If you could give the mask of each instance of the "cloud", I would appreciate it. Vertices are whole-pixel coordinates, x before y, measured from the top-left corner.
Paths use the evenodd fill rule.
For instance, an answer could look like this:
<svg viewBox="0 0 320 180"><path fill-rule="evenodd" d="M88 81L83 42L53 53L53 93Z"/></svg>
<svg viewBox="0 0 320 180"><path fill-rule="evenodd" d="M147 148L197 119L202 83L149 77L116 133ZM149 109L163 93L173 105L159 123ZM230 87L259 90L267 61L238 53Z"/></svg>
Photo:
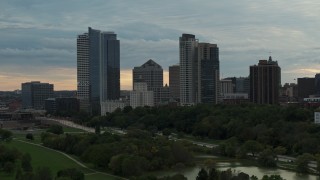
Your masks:
<svg viewBox="0 0 320 180"><path fill-rule="evenodd" d="M29 81L34 78L38 78L44 81L52 81L57 83L56 87L67 88L75 88L76 76L76 36L87 31L88 26L105 31L116 31L121 42L121 80L123 88L131 88L131 69L135 66L139 66L149 59L153 59L167 71L169 65L177 64L179 60L178 39L181 33L193 33L202 42L217 43L220 49L220 67L224 77L231 76L247 76L249 72L249 66L257 63L259 59L267 59L270 54L279 62L283 72L282 76L283 82L292 80L292 76L304 75L306 69L315 69L320 61L319 41L320 37L318 30L320 26L320 21L318 21L320 4L318 0L301 1L297 0L275 0L265 1L257 0L227 1L209 0L195 1L191 0L161 1L137 0L133 1L103 0L88 1L80 0L56 1L30 0L26 1L0 1L0 76L1 80L0 89L10 89L8 78L14 82ZM61 70L64 68L72 70L72 72ZM310 77L314 71L307 71ZM63 81L70 86L64 87ZM19 84L13 87L19 87Z"/></svg>

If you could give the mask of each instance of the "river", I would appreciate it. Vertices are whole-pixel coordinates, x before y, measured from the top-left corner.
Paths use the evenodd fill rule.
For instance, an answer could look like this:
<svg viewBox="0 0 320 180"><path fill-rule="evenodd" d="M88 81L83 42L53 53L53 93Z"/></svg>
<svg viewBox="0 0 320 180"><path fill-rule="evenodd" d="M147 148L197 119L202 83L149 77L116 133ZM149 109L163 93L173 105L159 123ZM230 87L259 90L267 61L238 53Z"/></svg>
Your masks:
<svg viewBox="0 0 320 180"><path fill-rule="evenodd" d="M233 170L231 171L239 172L243 172L251 176L251 175L255 175L256 176L260 179L265 175L279 175L285 179L288 180L320 180L319 176L313 175L300 175L292 171L274 168L264 168L253 166L247 165L243 163L239 162L219 162L215 165L218 170L226 170L230 168ZM190 180L195 180L199 171L201 168L200 164L196 166L191 168L186 168L181 170L163 171L155 173L154 175L162 177L165 176L171 176L175 174L180 173L182 174Z"/></svg>

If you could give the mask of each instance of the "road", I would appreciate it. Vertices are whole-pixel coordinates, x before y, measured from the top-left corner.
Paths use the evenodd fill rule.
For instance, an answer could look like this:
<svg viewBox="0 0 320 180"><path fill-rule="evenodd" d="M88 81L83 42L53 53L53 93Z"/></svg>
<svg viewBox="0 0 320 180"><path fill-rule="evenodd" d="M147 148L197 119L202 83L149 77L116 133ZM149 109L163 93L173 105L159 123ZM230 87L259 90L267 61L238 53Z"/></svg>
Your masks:
<svg viewBox="0 0 320 180"><path fill-rule="evenodd" d="M74 128L80 129L90 133L95 133L95 129L93 128L92 128L85 126L80 125L75 123L71 121L60 119L50 118L42 117L38 117L35 119L40 120L45 120L54 121L60 123L61 125L68 126Z"/></svg>

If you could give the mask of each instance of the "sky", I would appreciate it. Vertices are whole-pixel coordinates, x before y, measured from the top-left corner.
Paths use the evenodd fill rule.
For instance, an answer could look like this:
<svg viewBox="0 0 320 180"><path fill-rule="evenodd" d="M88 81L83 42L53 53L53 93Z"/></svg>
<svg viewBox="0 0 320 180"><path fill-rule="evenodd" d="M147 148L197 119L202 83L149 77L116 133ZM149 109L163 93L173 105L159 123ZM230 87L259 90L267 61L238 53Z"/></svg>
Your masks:
<svg viewBox="0 0 320 180"><path fill-rule="evenodd" d="M131 75L133 67L141 65L151 58L164 68L164 83L168 83L168 66L179 63L179 37L183 33L194 34L199 41L218 44L220 52L220 69L222 78L248 76L250 65L257 64L260 59L267 59L271 55L278 63L281 68L282 85L286 82L296 82L297 77L314 77L315 73L320 73L320 0L298 0L160 0L55 0L1 0L0 5L0 90L10 90L21 89L21 82L38 81L53 83L56 90L76 90L76 41L77 35L87 32L89 27L105 31L114 31L118 36L120 44L121 89L132 89Z"/></svg>

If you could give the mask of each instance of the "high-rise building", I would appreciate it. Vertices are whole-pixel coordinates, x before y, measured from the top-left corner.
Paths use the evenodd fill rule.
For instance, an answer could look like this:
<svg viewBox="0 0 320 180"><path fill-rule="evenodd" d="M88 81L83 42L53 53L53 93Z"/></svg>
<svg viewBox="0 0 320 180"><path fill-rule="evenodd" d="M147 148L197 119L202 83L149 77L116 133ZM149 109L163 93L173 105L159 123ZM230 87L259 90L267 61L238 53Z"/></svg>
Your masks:
<svg viewBox="0 0 320 180"><path fill-rule="evenodd" d="M198 98L197 103L211 103L216 104L218 103L219 93L219 86L220 88L219 79L220 79L219 72L219 49L216 44L204 43L199 43L198 46L197 55L198 53L197 62L198 62L197 69L198 73L197 78L198 76L197 85L198 89L196 94Z"/></svg>
<svg viewBox="0 0 320 180"><path fill-rule="evenodd" d="M179 39L180 64L180 104L184 106L185 105L191 105L196 104L196 96L197 86L196 86L198 78L197 77L197 69L198 71L197 64L198 66L197 59L197 53L198 41L199 40L195 39L195 35L189 34L182 34L182 35Z"/></svg>
<svg viewBox="0 0 320 180"><path fill-rule="evenodd" d="M89 27L88 29L88 33L83 34L78 36L77 43L77 47L78 77L78 96L81 102L85 102L81 106L83 109L86 105L86 101L90 100L89 101L90 105L89 110L93 114L100 114L101 108L101 102L108 100L115 100L119 99L120 93L120 43L117 39L117 35L113 32L101 32L100 30L96 30Z"/></svg>
<svg viewBox="0 0 320 180"><path fill-rule="evenodd" d="M180 66L178 65L172 65L174 66L169 66L169 83L170 95L173 99L178 100L180 99Z"/></svg>
<svg viewBox="0 0 320 180"><path fill-rule="evenodd" d="M297 79L298 89L298 98L301 103L303 100L303 98L309 98L310 95L314 95L315 93L315 78L307 77L303 77L305 78L299 78Z"/></svg>
<svg viewBox="0 0 320 180"><path fill-rule="evenodd" d="M78 35L77 42L77 96L80 102L80 109L86 111L86 112L90 112L90 97L89 70L89 37L87 33L84 33L86 34Z"/></svg>
<svg viewBox="0 0 320 180"><path fill-rule="evenodd" d="M44 109L45 105L45 100L53 97L53 93L54 85L52 84L46 83L42 83L39 81L34 81L30 82L22 83L22 107L25 108L40 109L38 110Z"/></svg>
<svg viewBox="0 0 320 180"><path fill-rule="evenodd" d="M138 82L145 82L147 85L147 90L149 91L153 91L154 93L154 103L157 104L160 102L160 88L164 87L163 86L163 71L162 67L151 59L150 58L147 62L142 65L138 67L134 67L133 71L133 85Z"/></svg>
<svg viewBox="0 0 320 180"><path fill-rule="evenodd" d="M281 69L278 65L277 61L273 61L270 55L269 60L260 60L258 64L259 65L256 65L250 66L250 101L254 103L261 104L278 104L279 100L279 94L281 83Z"/></svg>
<svg viewBox="0 0 320 180"><path fill-rule="evenodd" d="M199 103L217 103L219 95L219 49L216 44L204 43L199 43L195 36L191 34L182 34L179 40L180 60L180 105L191 105Z"/></svg>

